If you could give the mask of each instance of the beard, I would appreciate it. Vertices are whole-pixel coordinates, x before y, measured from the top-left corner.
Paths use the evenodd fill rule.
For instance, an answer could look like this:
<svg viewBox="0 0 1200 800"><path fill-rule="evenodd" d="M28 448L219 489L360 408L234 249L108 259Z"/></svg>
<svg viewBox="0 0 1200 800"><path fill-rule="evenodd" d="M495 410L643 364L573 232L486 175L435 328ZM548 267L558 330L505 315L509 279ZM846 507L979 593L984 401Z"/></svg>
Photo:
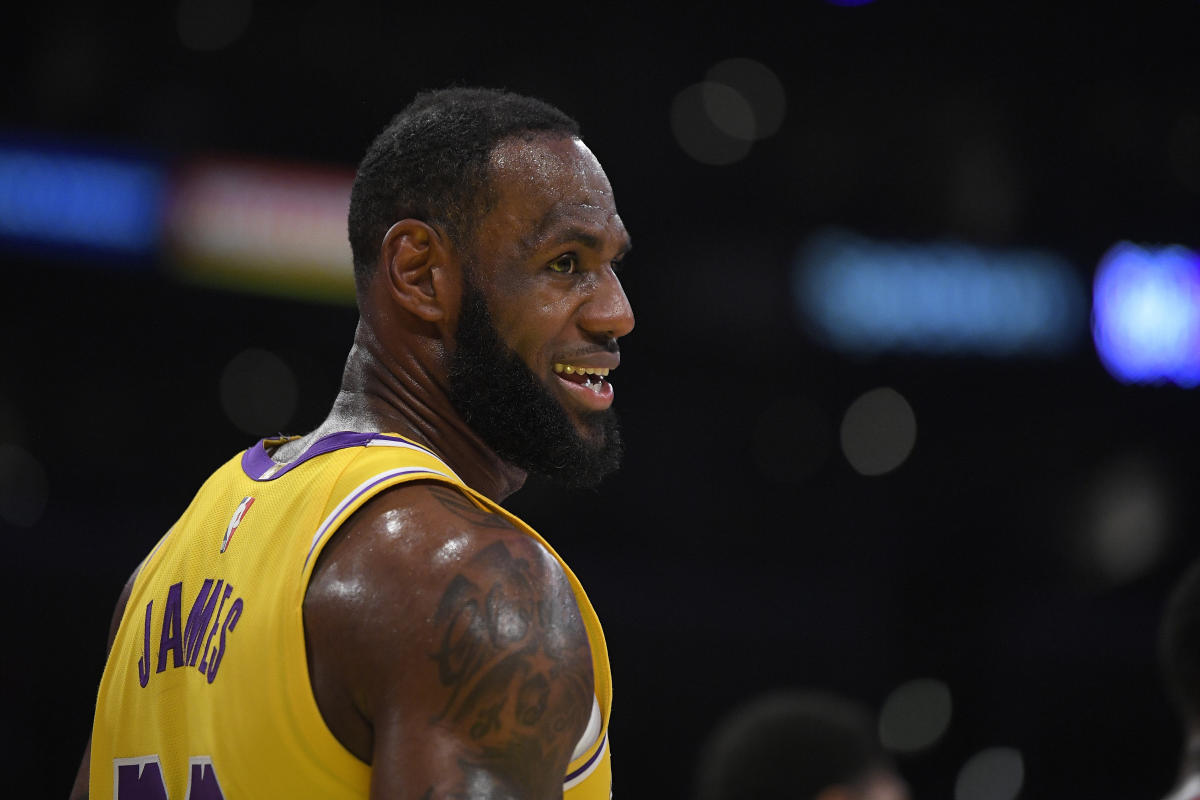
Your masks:
<svg viewBox="0 0 1200 800"><path fill-rule="evenodd" d="M505 344L495 328L482 293L468 279L464 282L462 310L449 372L449 398L462 417L493 451L510 464L570 488L593 488L618 467L623 450L616 413L611 409L581 412L579 420L587 435L583 435L561 404L514 351Z"/></svg>

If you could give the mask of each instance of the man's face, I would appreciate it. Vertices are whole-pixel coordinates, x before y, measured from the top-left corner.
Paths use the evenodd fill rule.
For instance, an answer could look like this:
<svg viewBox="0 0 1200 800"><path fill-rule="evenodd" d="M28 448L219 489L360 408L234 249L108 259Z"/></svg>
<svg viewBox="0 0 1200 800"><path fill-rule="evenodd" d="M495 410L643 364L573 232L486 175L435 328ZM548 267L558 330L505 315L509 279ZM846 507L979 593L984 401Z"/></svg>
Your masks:
<svg viewBox="0 0 1200 800"><path fill-rule="evenodd" d="M512 139L495 148L491 162L492 180L497 202L480 223L470 258L463 264L464 288L451 367L451 397L463 417L498 454L515 465L573 485L593 485L618 465L621 441L612 407L614 393L608 374L620 364L617 339L633 329L633 314L613 267L629 249L629 239L615 208L611 187L594 155L579 140L542 136L529 141Z"/></svg>

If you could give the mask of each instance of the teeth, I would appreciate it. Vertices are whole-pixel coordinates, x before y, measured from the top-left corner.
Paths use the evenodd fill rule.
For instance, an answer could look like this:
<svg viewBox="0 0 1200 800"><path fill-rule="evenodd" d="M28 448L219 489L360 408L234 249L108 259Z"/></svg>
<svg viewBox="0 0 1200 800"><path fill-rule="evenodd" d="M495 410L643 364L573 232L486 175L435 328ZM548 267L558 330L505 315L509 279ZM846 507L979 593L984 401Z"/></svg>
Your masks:
<svg viewBox="0 0 1200 800"><path fill-rule="evenodd" d="M558 363L553 366L555 372L560 374L564 373L570 375L575 374L605 377L609 374L610 370L606 368L583 367Z"/></svg>

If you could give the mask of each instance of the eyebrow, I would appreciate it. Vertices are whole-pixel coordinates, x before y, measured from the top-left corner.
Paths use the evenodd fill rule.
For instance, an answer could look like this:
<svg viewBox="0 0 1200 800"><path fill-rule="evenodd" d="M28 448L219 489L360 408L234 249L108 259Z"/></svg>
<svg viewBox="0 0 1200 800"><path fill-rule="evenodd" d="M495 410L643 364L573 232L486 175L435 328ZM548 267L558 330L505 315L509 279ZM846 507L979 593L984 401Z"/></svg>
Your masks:
<svg viewBox="0 0 1200 800"><path fill-rule="evenodd" d="M549 237L543 238L551 226L547 225L540 227L530 239L523 239L522 244L532 251L545 244L538 244L538 239L558 241L573 241L578 242L593 250L600 250L602 245L600 237L581 227L572 225L560 231L556 231ZM625 230L623 243L614 257L619 259L626 256L633 249L633 242L629 234Z"/></svg>
<svg viewBox="0 0 1200 800"><path fill-rule="evenodd" d="M587 247L594 250L599 250L602 244L599 237L588 231L575 227L571 227L566 230L561 238L565 240L571 240L578 241ZM626 231L623 238L624 240L617 253L617 257L622 257L628 254L632 248L632 239Z"/></svg>

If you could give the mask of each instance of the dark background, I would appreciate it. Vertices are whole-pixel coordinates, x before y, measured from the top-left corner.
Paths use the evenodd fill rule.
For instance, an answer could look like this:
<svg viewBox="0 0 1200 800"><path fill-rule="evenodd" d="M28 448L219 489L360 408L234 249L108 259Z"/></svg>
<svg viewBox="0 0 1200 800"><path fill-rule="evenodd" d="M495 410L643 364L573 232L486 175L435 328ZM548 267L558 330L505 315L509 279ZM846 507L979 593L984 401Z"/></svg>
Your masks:
<svg viewBox="0 0 1200 800"><path fill-rule="evenodd" d="M789 308L788 275L797 245L828 223L884 239L922 241L949 236L988 247L1047 247L1075 264L1086 282L1103 252L1118 239L1197 246L1198 180L1179 173L1179 120L1200 113L1199 4L922 4L883 0L853 9L808 0L776 6L703 2L674 10L577 5L495 8L255 3L246 33L223 50L193 53L178 42L175 3L133 13L56 0L24 6L4 35L3 123L12 130L60 134L179 155L213 152L353 167L374 133L418 90L454 82L501 86L545 97L575 116L608 172L637 247L623 276L639 320L615 380L629 448L626 468L596 492L564 492L534 481L509 504L546 535L581 577L606 626L615 676L614 759L616 797L686 797L702 736L737 702L776 686L827 686L878 708L892 689L911 678L937 677L952 689L955 715L936 745L899 763L917 798L952 797L959 768L984 747L1007 746L1024 756L1024 798L1157 798L1171 786L1180 740L1154 666L1154 633L1165 594L1196 548L1196 395L1171 386L1122 386L1102 368L1085 333L1064 358L993 359L838 355L809 340ZM0 254L0 442L16 442L45 466L49 502L35 526L4 528L8 557L5 756L18 772L48 777L48 796L65 796L86 739L112 605L127 575L212 469L253 440L222 413L217 383L227 361L247 346L273 350L297 373L300 400L288 428L300 432L319 422L333 397L354 325L353 309L181 285L155 269L12 251ZM788 93L784 125L739 163L717 168L690 160L671 135L670 102L717 60L752 57L774 69ZM1165 548L1146 568L1117 581L1080 556L1091 494L1126 463L1153 477L1168 499ZM856 396L889 385L909 399L919 424L915 449L899 470L870 479L853 471L837 445L839 419ZM796 439L797 458L819 465L808 475L784 481L762 469L763 413L785 398L804 399L828 418L827 435ZM1007 187L1001 206L963 203L964 165L986 152L984 176Z"/></svg>

